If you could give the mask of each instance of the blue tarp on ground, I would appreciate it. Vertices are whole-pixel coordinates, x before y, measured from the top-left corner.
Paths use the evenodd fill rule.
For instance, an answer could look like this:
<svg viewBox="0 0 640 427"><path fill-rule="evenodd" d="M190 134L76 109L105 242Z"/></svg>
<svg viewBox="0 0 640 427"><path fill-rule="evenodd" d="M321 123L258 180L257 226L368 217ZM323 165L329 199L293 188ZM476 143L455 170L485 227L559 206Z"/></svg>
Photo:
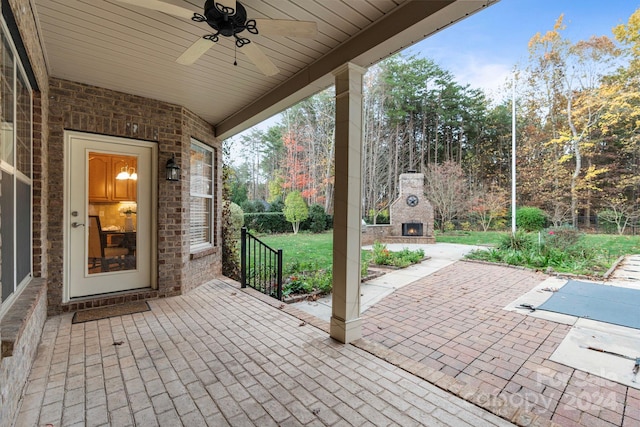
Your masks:
<svg viewBox="0 0 640 427"><path fill-rule="evenodd" d="M570 280L543 304L536 309L555 312L633 328L640 329L640 290L620 287Z"/></svg>

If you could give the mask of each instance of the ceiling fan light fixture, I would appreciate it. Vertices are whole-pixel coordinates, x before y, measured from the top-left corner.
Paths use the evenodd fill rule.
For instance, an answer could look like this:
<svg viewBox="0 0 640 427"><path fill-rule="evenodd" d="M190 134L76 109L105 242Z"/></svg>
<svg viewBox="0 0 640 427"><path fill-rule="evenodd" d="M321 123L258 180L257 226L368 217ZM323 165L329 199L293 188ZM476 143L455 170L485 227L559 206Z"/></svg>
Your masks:
<svg viewBox="0 0 640 427"><path fill-rule="evenodd" d="M273 76L279 72L278 68L256 43L243 36L251 34L257 35L291 37L314 38L318 33L317 22L285 19L269 19L265 18L247 19L247 11L243 5L236 0L206 0L202 14L193 12L187 8L168 3L164 0L113 0L115 1L130 4L134 6L161 12L197 22L206 22L215 32L202 36L190 46L176 59L176 63L183 65L191 65L209 50L216 43L220 40L220 36L229 37L234 37L235 48L243 48L242 52L265 76ZM234 54L234 65L237 65L236 54Z"/></svg>
<svg viewBox="0 0 640 427"><path fill-rule="evenodd" d="M243 5L236 1L236 9L231 8L213 0L206 0L204 8L204 14L195 13L191 19L196 22L205 22L216 31L209 39L213 41L219 41L217 36L221 35L227 37L235 36L238 39L242 39L236 35L246 30L252 34L258 34L258 32L255 19L247 20L247 12ZM248 41L242 44L248 43Z"/></svg>

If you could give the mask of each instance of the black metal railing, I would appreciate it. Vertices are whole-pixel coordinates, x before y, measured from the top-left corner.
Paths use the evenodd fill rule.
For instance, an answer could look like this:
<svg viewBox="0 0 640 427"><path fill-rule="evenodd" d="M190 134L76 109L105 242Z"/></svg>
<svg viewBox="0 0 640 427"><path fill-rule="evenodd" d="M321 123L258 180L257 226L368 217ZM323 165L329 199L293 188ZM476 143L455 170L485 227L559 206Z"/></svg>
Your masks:
<svg viewBox="0 0 640 427"><path fill-rule="evenodd" d="M282 249L275 250L248 232L244 226L241 230L241 285L243 288L248 286L277 299L282 301L282 262L283 256Z"/></svg>

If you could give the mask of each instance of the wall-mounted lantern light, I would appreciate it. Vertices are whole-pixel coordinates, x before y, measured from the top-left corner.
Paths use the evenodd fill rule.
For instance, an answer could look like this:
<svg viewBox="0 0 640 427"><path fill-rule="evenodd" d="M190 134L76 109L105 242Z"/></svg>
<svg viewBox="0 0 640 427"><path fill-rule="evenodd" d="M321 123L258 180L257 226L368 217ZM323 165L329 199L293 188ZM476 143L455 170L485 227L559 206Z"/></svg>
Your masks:
<svg viewBox="0 0 640 427"><path fill-rule="evenodd" d="M175 161L175 155L172 155L172 158L169 159L166 164L166 180L169 181L179 181L180 175L180 168L176 162Z"/></svg>

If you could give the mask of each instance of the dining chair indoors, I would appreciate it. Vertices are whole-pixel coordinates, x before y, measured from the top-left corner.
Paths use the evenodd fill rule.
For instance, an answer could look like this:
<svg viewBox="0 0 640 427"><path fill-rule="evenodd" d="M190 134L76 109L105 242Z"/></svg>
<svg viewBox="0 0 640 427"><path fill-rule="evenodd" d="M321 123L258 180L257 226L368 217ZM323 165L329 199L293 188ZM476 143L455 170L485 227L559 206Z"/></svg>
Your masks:
<svg viewBox="0 0 640 427"><path fill-rule="evenodd" d="M116 246L117 247L108 246L106 236L103 234L99 218L98 216L89 216L88 256L88 260L90 264L90 268L100 267L100 272L105 272L112 271L112 269L121 270L125 268L125 258L129 253L128 248Z"/></svg>

